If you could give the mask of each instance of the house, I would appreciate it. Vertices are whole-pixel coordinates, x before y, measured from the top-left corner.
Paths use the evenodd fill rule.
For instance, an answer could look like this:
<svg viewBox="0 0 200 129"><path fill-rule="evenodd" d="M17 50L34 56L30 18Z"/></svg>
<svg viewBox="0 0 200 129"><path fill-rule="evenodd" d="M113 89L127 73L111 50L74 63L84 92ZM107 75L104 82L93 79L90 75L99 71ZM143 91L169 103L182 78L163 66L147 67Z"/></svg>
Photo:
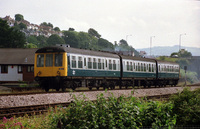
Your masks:
<svg viewBox="0 0 200 129"><path fill-rule="evenodd" d="M0 48L0 82L16 82L21 81L30 82L34 81L34 54L37 49L32 49L14 48Z"/></svg>
<svg viewBox="0 0 200 129"><path fill-rule="evenodd" d="M6 20L9 26L12 27L14 26L15 20L10 17L11 16L7 16L1 19Z"/></svg>
<svg viewBox="0 0 200 129"><path fill-rule="evenodd" d="M140 51L139 55L142 57L146 57L147 53L144 51Z"/></svg>

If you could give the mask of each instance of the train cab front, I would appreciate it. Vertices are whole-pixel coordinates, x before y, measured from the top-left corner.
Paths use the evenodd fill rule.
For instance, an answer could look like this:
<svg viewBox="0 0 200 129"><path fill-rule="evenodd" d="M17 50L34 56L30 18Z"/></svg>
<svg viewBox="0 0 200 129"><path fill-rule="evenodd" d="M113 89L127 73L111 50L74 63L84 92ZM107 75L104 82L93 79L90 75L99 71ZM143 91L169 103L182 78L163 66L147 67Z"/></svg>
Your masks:
<svg viewBox="0 0 200 129"><path fill-rule="evenodd" d="M67 57L66 52L62 51L59 51L55 48L51 48L50 47L46 48L38 49L35 54L34 73L35 81L37 81L39 83L40 87L44 88L47 91L52 88L53 89L59 90L60 88L60 86L61 80L67 76Z"/></svg>

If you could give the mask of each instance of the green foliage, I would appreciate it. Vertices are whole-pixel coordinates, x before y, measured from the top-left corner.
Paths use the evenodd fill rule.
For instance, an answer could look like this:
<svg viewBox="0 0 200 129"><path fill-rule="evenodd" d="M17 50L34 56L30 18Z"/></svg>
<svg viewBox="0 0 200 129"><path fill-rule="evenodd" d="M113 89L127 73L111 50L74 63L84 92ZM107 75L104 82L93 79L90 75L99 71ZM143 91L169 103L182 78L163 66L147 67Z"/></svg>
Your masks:
<svg viewBox="0 0 200 129"><path fill-rule="evenodd" d="M72 47L77 48L79 47L79 41L78 43L79 39L78 36L78 32L72 31L64 31L63 34L64 34L63 38L66 44L68 44Z"/></svg>
<svg viewBox="0 0 200 129"><path fill-rule="evenodd" d="M117 129L118 128L122 129L129 128L158 128L171 128L183 126L183 127L199 125L200 121L200 89L191 92L189 88L185 88L182 92L172 97L169 102L164 102L141 100L134 97L124 97L122 96L118 98L112 97L105 98L103 94L97 95L97 101L93 102L88 100L84 95L79 97L74 96L74 102L70 106L66 108L60 107L51 108L45 115L39 115L31 116L25 115L24 117L12 118L8 119L4 117L2 121L0 121L0 128L6 129L7 128L31 128L31 129L35 128L39 129L48 128L56 129L57 128L62 129L66 129L84 128L88 129L92 128L96 128L100 129L107 128Z"/></svg>
<svg viewBox="0 0 200 129"><path fill-rule="evenodd" d="M160 58L159 56L160 60L165 60L165 56L160 56Z"/></svg>
<svg viewBox="0 0 200 129"><path fill-rule="evenodd" d="M95 37L99 39L101 36L95 29L91 28L88 30L88 34Z"/></svg>
<svg viewBox="0 0 200 129"><path fill-rule="evenodd" d="M171 100L174 105L173 111L176 116L177 114L177 124L180 125L186 126L191 125L199 125L200 121L200 89L194 91L190 91L190 89L189 88L185 88L182 92L177 95L174 95L171 99Z"/></svg>
<svg viewBox="0 0 200 129"><path fill-rule="evenodd" d="M37 48L37 45L36 45L32 43L28 43L26 47L27 48Z"/></svg>
<svg viewBox="0 0 200 129"><path fill-rule="evenodd" d="M70 108L62 109L63 111L57 114L53 113L49 116L51 123L49 124L52 129L59 128L103 128L131 128L138 128L144 126L149 126L154 128L163 127L161 126L173 127L176 122L176 117L172 116L171 117L173 105L170 103L165 104L160 102L153 102L151 101L147 102L139 100L133 97L126 98L122 96L118 98L113 97L109 97L108 100L101 94L97 98L97 102L85 101L86 98L82 99L75 98L75 102L68 107Z"/></svg>
<svg viewBox="0 0 200 129"><path fill-rule="evenodd" d="M57 44L64 44L65 42L62 38L55 34L51 35L47 40L47 44L50 46L55 46Z"/></svg>
<svg viewBox="0 0 200 129"><path fill-rule="evenodd" d="M101 38L99 38L98 41L97 45L98 43L98 48L99 50L103 50L110 49L107 51L114 51L114 47L112 43L111 44L108 40Z"/></svg>
<svg viewBox="0 0 200 129"><path fill-rule="evenodd" d="M44 22L39 25L43 26L41 25L45 26L48 26L52 28L53 28L53 24L45 22Z"/></svg>
<svg viewBox="0 0 200 129"><path fill-rule="evenodd" d="M17 21L21 21L25 19L24 18L23 15L20 14L16 14L15 16L15 20Z"/></svg>
<svg viewBox="0 0 200 129"><path fill-rule="evenodd" d="M120 46L128 46L128 44L126 40L122 39L121 38L119 45Z"/></svg>
<svg viewBox="0 0 200 129"><path fill-rule="evenodd" d="M25 37L24 33L23 33L18 30L13 28L14 27L9 27L6 21L5 21L0 18L0 48L23 48L25 43Z"/></svg>
<svg viewBox="0 0 200 129"><path fill-rule="evenodd" d="M198 74L196 72L186 71L186 81L187 81L191 83L195 83L199 82L198 78ZM185 70L181 69L180 68L180 73L182 80L185 80Z"/></svg>
<svg viewBox="0 0 200 129"><path fill-rule="evenodd" d="M28 43L38 44L38 41L36 36L30 35L32 36L28 36L26 39Z"/></svg>
<svg viewBox="0 0 200 129"><path fill-rule="evenodd" d="M179 60L175 60L177 61L175 62L179 64L181 68L184 68L184 66L188 66L190 64L189 60L184 58L180 58Z"/></svg>
<svg viewBox="0 0 200 129"><path fill-rule="evenodd" d="M55 27L54 30L55 31L60 31L60 28L59 27Z"/></svg>
<svg viewBox="0 0 200 129"><path fill-rule="evenodd" d="M186 50L180 50L178 53L179 57L183 57L183 58L187 57L191 57L192 56L191 52L189 52Z"/></svg>

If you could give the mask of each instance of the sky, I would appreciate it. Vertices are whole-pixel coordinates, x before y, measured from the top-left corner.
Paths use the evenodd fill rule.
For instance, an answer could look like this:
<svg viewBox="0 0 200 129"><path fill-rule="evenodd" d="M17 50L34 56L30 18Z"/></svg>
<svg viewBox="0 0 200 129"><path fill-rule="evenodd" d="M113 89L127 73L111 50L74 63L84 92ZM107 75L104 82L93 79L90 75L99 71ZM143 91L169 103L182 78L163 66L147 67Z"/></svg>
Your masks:
<svg viewBox="0 0 200 129"><path fill-rule="evenodd" d="M9 15L14 19L15 14L22 14L24 17L24 19L34 24L40 24L43 22L48 22L52 23L54 27L58 27L62 30L68 30L69 28L73 28L78 32L82 31L87 32L89 28L95 29L101 36L114 44L115 41L119 42L122 39L127 40L128 44L137 49L140 48L146 48L150 47L150 42L152 43L152 47L157 46L170 46L179 45L181 38L181 46L194 47L200 48L200 1L196 0L0 0L0 17L2 18Z"/></svg>

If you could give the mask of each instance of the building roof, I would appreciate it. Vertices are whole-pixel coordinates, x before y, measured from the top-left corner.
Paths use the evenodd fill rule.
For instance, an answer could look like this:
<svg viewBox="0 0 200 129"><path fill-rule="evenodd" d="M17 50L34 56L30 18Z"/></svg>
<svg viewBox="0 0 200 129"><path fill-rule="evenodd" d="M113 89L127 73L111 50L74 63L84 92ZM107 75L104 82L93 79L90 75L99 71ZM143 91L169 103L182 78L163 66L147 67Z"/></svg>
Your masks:
<svg viewBox="0 0 200 129"><path fill-rule="evenodd" d="M66 52L72 54L79 54L88 55L99 56L106 57L115 58L119 58L119 56L117 54L109 52L95 51L91 50L81 49L69 47L55 46L51 46L53 47L47 47L41 48L36 51L36 53L43 53L58 52Z"/></svg>
<svg viewBox="0 0 200 129"><path fill-rule="evenodd" d="M1 64L12 65L17 65L15 64L21 65L19 64L24 65L34 65L34 57L35 51L38 49L34 48L25 48L27 49L19 48L0 48L0 66Z"/></svg>

